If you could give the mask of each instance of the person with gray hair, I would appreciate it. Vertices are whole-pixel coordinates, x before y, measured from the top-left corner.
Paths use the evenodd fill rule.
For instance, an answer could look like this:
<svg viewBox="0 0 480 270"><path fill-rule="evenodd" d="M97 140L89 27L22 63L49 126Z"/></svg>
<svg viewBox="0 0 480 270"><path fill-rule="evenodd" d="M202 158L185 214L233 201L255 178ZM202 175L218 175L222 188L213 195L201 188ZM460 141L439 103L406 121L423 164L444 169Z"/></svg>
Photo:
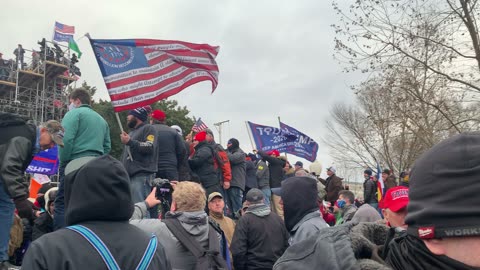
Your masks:
<svg viewBox="0 0 480 270"><path fill-rule="evenodd" d="M234 268L237 270L258 269L271 269L278 258L280 258L288 246L288 241L289 235L282 219L276 214L270 211L270 207L265 204L264 195L262 191L255 187L246 193L246 200L248 207L245 214L238 222L233 237L231 248Z"/></svg>
<svg viewBox="0 0 480 270"><path fill-rule="evenodd" d="M5 113L0 113L0 269L9 267L8 258L8 244L10 237L10 229L13 223L14 217L14 210L16 208L20 217L26 218L32 223L35 212L32 203L28 200L29 194L28 186L23 183L25 171L36 153L51 148L56 144L63 146L63 135L64 130L58 121L51 120L37 127L32 123L15 114Z"/></svg>

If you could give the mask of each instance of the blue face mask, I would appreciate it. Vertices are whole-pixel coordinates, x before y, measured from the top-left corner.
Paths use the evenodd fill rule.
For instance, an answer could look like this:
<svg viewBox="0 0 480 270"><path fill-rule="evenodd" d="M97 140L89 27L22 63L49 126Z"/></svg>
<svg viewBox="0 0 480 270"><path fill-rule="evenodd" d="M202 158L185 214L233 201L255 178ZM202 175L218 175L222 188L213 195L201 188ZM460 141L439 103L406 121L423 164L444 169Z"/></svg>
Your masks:
<svg viewBox="0 0 480 270"><path fill-rule="evenodd" d="M72 104L71 102L69 106L68 107L69 112L70 111L78 107L72 102Z"/></svg>
<svg viewBox="0 0 480 270"><path fill-rule="evenodd" d="M337 204L339 208L344 208L345 204L346 204L345 200L339 200L338 199Z"/></svg>

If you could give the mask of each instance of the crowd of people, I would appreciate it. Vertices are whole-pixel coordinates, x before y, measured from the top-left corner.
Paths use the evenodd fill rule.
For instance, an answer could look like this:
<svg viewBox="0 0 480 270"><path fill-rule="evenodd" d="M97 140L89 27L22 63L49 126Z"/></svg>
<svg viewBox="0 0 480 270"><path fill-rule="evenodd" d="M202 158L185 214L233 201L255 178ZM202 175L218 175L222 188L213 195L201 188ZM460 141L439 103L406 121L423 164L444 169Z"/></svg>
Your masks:
<svg viewBox="0 0 480 270"><path fill-rule="evenodd" d="M74 76L74 75L81 76L81 71L76 65L78 62L78 56L73 52L70 58L69 58L65 50L55 43L54 42L51 48L47 43L45 38L37 42L40 47L38 50L25 50L20 43L13 51L14 58L6 59L3 56L4 54L0 52L0 80L13 82L17 70L27 70L39 73L40 72L39 68L43 68L43 64L45 60L63 64L69 67L70 73L69 75ZM32 56L27 56L28 62L25 56L26 53Z"/></svg>
<svg viewBox="0 0 480 270"><path fill-rule="evenodd" d="M26 250L22 262L22 269L318 269L474 269L480 265L477 249L480 245L476 189L480 172L480 133L473 133L456 135L436 145L417 160L411 172L401 172L398 182L392 170L384 170L381 175L384 186L380 190L377 178L369 168L364 170L363 196L356 196L337 174L335 166L326 168L327 179L307 170L299 160L293 165L276 150L244 152L236 138L229 139L226 149L216 142L212 130L184 134L179 126L166 126L167 113L147 107L130 110L127 119L128 133L110 134L109 124L89 106L91 98L86 90L79 88L71 93L69 111L60 123L52 120L37 127L12 114L0 114L0 270L12 268L12 253L9 249L10 232L17 227L18 216L33 227L29 242L16 245L16 238L10 239L11 248ZM38 150L50 148L59 144L59 186L45 184L39 191L34 205L28 199L28 187L23 184L25 168ZM111 136L120 136L124 151L120 160L110 157Z"/></svg>

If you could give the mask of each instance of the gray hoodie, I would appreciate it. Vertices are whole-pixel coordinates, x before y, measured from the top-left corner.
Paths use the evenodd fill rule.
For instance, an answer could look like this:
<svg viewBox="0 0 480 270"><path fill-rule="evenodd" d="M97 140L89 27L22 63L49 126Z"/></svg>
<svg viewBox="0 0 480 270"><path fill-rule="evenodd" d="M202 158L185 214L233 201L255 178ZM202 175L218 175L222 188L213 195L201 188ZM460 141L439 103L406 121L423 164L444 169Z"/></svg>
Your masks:
<svg viewBox="0 0 480 270"><path fill-rule="evenodd" d="M153 233L157 236L160 243L164 246L167 257L170 261L173 270L178 269L186 270L195 269L197 259L181 244L179 242L162 221L157 219L142 219L146 217L147 209L144 202L140 202L135 205L135 210L130 220L130 224L134 225L149 233ZM209 227L207 214L203 211L196 212L168 212L166 217L173 217L178 219L187 232L194 236L197 241L205 248L208 249L208 237ZM220 234L218 239L221 239Z"/></svg>

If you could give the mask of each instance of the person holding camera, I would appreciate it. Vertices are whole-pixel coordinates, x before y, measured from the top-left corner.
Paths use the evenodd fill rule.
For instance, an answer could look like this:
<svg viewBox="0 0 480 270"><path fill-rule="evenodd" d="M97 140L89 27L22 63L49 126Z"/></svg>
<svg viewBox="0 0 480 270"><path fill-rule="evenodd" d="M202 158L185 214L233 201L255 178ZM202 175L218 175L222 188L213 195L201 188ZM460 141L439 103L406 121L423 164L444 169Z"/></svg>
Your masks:
<svg viewBox="0 0 480 270"><path fill-rule="evenodd" d="M165 248L167 257L170 259L172 269L204 269L202 268L196 268L200 265L211 267L207 269L227 269L230 259L225 237L223 232L218 225L213 220L209 219L205 211L206 201L205 191L200 184L187 181L177 183L172 181L173 187L171 211L167 212L164 220L154 219L147 219L148 208L153 207L161 203L161 198L156 197L158 187L154 187L152 191L146 199L142 202L135 204L135 210L130 220L130 224L134 225L149 233L154 233ZM218 255L207 256L212 253Z"/></svg>

